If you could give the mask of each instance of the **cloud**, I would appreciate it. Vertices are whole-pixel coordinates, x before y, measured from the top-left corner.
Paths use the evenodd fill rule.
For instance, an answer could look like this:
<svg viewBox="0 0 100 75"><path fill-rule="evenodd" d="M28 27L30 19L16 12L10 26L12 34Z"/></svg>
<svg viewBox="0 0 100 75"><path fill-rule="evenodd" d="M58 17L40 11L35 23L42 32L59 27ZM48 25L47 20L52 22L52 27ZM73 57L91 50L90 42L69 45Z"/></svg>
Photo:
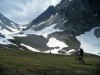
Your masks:
<svg viewBox="0 0 100 75"><path fill-rule="evenodd" d="M24 24L29 22L34 19L44 11L51 5L55 5L54 6L60 2L62 0L0 0L0 12L13 21L20 24Z"/></svg>

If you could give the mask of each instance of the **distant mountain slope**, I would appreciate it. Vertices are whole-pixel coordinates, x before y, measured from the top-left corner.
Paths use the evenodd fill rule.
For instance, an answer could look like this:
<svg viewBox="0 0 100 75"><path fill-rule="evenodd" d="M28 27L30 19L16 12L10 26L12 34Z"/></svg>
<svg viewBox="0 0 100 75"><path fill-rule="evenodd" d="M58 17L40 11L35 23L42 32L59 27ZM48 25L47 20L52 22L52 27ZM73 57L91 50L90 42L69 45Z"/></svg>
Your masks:
<svg viewBox="0 0 100 75"><path fill-rule="evenodd" d="M17 44L10 41L11 40L15 40L12 36L12 35L20 32L19 29L19 25L10 20L0 13L0 49L4 48L3 49L5 48L10 49L19 49L18 45Z"/></svg>
<svg viewBox="0 0 100 75"><path fill-rule="evenodd" d="M20 32L19 31L19 25L10 20L0 13L0 35L11 35L12 34Z"/></svg>
<svg viewBox="0 0 100 75"><path fill-rule="evenodd" d="M0 13L0 29L6 29L10 31L13 31L12 29L9 29L12 28L18 30L18 27L19 25L10 20ZM9 28L9 27L11 27Z"/></svg>
<svg viewBox="0 0 100 75"><path fill-rule="evenodd" d="M88 45L87 49L82 46L84 43L79 38L81 38L82 39L81 35L83 34L84 36L86 36L85 32L86 33L89 32L89 34L94 35L90 37L91 38L92 37L92 40L94 40L97 39L97 37L100 37L99 34L100 34L100 30L99 27L100 27L100 1L97 0L61 0L61 2L55 6L50 6L50 7L48 7L48 9L46 10L40 15L38 17L31 22L30 26L27 27L26 30L22 32L23 34L28 35L26 37L22 37L20 38L20 37L18 37L17 36L15 37L17 40L21 41L21 43L27 44L26 45L33 47L41 51L44 51L44 50L46 51L49 50L49 51L54 49L58 49L58 54L59 52L64 52L65 54L67 54L67 51L70 51L71 50L74 49L74 50L78 50L81 46L84 50L87 50L88 48L91 48L89 46L90 45L93 46L93 42L92 45L91 45L90 40L89 43L87 42L86 43L88 43L89 45ZM58 47L57 46L54 47L54 46L53 47L47 44L49 43L50 39L54 38L55 40L58 40L58 41L62 42L67 45L65 47L61 48L61 46L58 45ZM90 53L93 53L94 51L97 51L96 54L100 52L100 49L97 47L97 45L99 45L99 43L96 44L96 46L94 46L94 49L96 48L96 50L94 50L92 49ZM91 34L91 30L94 29L93 33ZM76 37L79 37L79 38L76 38ZM94 39L93 37L95 37ZM87 51L84 51L87 52ZM86 38L88 40L87 38ZM94 42L95 43L95 41ZM52 43L54 45L53 43Z"/></svg>

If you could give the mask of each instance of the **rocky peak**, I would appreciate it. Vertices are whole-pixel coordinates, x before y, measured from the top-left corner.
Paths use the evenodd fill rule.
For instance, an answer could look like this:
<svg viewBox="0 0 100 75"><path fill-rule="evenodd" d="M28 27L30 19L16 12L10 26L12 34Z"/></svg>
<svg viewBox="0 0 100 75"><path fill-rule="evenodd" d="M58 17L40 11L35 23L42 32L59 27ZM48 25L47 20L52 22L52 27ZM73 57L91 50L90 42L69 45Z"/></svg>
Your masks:
<svg viewBox="0 0 100 75"><path fill-rule="evenodd" d="M50 19L50 16L55 14L56 12L55 7L53 6L49 6L45 12L44 12L33 21L32 24L36 24L43 21L48 19L49 17Z"/></svg>

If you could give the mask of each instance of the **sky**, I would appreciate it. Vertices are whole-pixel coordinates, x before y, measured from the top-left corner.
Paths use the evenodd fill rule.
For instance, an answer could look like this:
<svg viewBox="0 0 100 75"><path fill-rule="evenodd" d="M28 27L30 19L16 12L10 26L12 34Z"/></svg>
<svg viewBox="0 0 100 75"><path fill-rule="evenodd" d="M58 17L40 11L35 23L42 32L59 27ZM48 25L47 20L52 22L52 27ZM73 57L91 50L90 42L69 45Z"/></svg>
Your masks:
<svg viewBox="0 0 100 75"><path fill-rule="evenodd" d="M19 24L24 24L28 23L32 20L36 18L38 16L44 11L51 5L55 6L56 5L62 0L0 0L0 13L1 13L8 18L13 21Z"/></svg>

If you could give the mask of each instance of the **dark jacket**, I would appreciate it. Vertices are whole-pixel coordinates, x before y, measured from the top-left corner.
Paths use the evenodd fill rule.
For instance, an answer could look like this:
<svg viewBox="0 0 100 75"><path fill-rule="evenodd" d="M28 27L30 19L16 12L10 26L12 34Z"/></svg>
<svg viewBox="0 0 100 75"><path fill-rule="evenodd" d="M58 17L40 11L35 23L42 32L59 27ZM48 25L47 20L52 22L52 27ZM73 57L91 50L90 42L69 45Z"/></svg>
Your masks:
<svg viewBox="0 0 100 75"><path fill-rule="evenodd" d="M84 51L83 53L83 49L80 49L80 54L83 55Z"/></svg>

